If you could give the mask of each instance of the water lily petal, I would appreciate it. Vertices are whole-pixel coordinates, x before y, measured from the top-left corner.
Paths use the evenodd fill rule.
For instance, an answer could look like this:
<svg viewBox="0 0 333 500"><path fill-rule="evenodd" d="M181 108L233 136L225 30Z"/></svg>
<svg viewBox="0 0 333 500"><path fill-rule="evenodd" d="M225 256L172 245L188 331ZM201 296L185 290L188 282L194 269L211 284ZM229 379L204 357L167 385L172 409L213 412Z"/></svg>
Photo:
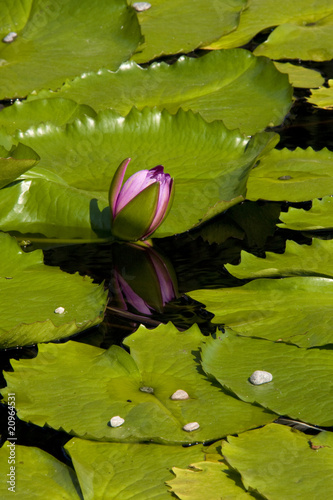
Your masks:
<svg viewBox="0 0 333 500"><path fill-rule="evenodd" d="M171 207L173 188L173 179L167 174L163 174L169 177L169 179L165 179L163 183L160 188L158 201L154 217L152 222L146 233L145 237L150 236L157 228L161 224L162 220L166 217L167 212Z"/></svg>
<svg viewBox="0 0 333 500"><path fill-rule="evenodd" d="M118 196L120 192L125 173L128 165L132 158L126 158L120 165L116 171L111 183L109 193L109 202L111 211L113 216L115 216L116 204Z"/></svg>
<svg viewBox="0 0 333 500"><path fill-rule="evenodd" d="M147 187L155 182L154 178L150 174L149 170L142 170L132 175L125 183L120 192L116 204L116 210L115 215L120 211L136 196Z"/></svg>

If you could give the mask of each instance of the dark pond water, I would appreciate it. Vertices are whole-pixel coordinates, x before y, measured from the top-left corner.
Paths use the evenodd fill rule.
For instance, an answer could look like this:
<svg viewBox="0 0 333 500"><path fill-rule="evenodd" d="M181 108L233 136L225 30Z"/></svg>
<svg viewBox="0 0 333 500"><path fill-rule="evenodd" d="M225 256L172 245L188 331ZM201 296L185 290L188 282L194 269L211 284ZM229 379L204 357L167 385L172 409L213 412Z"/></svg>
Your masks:
<svg viewBox="0 0 333 500"><path fill-rule="evenodd" d="M247 201L232 208L209 223L202 231L198 230L186 234L155 241L154 248L167 259L174 270L178 284L178 297L159 311L151 310L149 315L141 316L133 308L126 311L120 309L113 296L114 266L117 266L117 257L109 244L90 244L44 249L45 263L52 266L60 266L62 270L71 273L78 272L92 277L96 283L104 283L110 290L110 302L103 323L75 337L75 340L106 348L113 344L122 345L122 340L131 333L142 323L149 327L154 327L160 322L172 321L179 329L186 329L196 322L204 334L209 334L215 330L210 321L213 316L201 305L188 298L185 293L200 288L213 288L238 286L244 282L233 277L225 270L224 263L238 264L241 250L245 250L259 256L263 256L265 251L284 252L286 239L291 239L303 244L309 244L311 235L275 228L280 211L287 211L290 204L259 201L254 203ZM318 110L305 102L306 90L296 89L296 100L290 112L281 126L274 129L280 136L280 142L277 147L290 149L311 147L317 151L325 147L333 151L333 111ZM70 438L67 434L46 428L42 429L36 426L18 421L16 425L17 444L38 446L65 462L69 459L64 455L61 447ZM14 349L0 352L0 363L3 370L11 370L10 359L35 357L38 348L32 347ZM322 64L309 64L309 66L319 69L326 78L333 78L333 61ZM7 408L0 404L0 432L6 440L7 424ZM311 202L291 205L307 209L311 208ZM323 238L333 238L333 234L326 232L319 236ZM228 229L221 236L221 226ZM133 272L131 267L126 273ZM4 386L4 378L0 382Z"/></svg>

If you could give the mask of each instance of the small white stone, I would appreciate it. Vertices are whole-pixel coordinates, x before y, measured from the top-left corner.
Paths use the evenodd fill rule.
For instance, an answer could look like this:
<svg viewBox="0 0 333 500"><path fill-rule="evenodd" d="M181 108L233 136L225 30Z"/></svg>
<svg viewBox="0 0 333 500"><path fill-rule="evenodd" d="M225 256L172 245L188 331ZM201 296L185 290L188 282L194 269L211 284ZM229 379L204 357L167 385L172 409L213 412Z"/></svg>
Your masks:
<svg viewBox="0 0 333 500"><path fill-rule="evenodd" d="M122 425L125 421L122 417L118 416L115 416L110 419L110 423L111 427L118 427Z"/></svg>
<svg viewBox="0 0 333 500"><path fill-rule="evenodd" d="M171 400L184 400L189 399L189 396L187 392L183 390L180 389L176 391L170 396Z"/></svg>
<svg viewBox="0 0 333 500"><path fill-rule="evenodd" d="M187 432L191 432L196 430L199 429L200 426L198 422L191 422L187 424L186 423L183 427L183 430Z"/></svg>
<svg viewBox="0 0 333 500"><path fill-rule="evenodd" d="M54 313L59 314L63 314L65 312L65 308L63 307L59 307L55 309L54 312Z"/></svg>
<svg viewBox="0 0 333 500"><path fill-rule="evenodd" d="M132 4L133 8L138 12L142 12L150 9L151 8L151 4L147 2L136 2Z"/></svg>
<svg viewBox="0 0 333 500"><path fill-rule="evenodd" d="M267 383L272 381L273 380L273 376L270 372L259 370L255 370L252 374L249 379L252 384L255 385L259 385Z"/></svg>
<svg viewBox="0 0 333 500"><path fill-rule="evenodd" d="M2 40L3 42L8 43L12 43L15 39L18 36L16 32L11 32L7 34Z"/></svg>

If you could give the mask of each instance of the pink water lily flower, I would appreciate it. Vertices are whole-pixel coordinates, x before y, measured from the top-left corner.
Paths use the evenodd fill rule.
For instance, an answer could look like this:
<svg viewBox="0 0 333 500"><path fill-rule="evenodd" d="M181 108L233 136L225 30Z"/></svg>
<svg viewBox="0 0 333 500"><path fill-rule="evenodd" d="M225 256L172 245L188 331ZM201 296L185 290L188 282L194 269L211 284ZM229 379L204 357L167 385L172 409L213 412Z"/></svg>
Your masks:
<svg viewBox="0 0 333 500"><path fill-rule="evenodd" d="M127 157L118 168L111 183L109 198L111 213L111 224L112 234L119 239L130 241L143 240L147 238L155 231L165 218L171 206L173 190L173 180L170 175L164 172L163 166L159 165L149 170L142 170L135 173L122 185L126 170L131 159Z"/></svg>

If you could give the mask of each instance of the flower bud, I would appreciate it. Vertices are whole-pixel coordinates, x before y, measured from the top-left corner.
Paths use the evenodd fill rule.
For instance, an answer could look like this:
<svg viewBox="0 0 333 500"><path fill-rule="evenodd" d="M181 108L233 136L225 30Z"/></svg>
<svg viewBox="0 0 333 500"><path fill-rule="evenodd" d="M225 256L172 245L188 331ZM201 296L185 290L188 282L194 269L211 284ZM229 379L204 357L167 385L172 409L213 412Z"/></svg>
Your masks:
<svg viewBox="0 0 333 500"><path fill-rule="evenodd" d="M131 158L128 158L121 163L116 172L111 183L109 194L109 200L111 212L111 226L112 234L117 238L121 240L130 241L143 240L147 238L156 230L166 217L168 212L171 207L173 191L173 180L169 174L164 173L163 166L157 166L149 170L142 170L134 174L122 185L125 173Z"/></svg>

